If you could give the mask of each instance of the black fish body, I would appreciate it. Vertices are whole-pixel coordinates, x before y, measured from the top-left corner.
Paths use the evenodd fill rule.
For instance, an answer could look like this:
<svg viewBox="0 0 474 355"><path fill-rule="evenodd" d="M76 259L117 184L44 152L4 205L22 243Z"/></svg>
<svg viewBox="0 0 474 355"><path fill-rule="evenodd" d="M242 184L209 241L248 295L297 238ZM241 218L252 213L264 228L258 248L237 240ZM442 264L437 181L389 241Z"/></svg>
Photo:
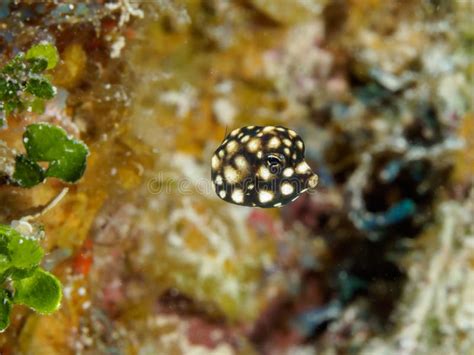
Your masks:
<svg viewBox="0 0 474 355"><path fill-rule="evenodd" d="M281 126L247 126L231 131L215 152L211 160L211 177L217 195L225 201L239 205L255 207L280 207L294 200L305 191L316 187L318 179L304 159L304 141L293 131Z"/></svg>

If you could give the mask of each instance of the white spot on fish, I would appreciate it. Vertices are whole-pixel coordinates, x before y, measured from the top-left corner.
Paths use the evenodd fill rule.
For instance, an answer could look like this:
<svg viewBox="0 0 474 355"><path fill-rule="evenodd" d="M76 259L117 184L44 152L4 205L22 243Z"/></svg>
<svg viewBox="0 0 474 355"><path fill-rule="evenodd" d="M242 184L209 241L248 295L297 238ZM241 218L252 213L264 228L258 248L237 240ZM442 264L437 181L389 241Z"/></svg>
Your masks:
<svg viewBox="0 0 474 355"><path fill-rule="evenodd" d="M270 179L271 175L269 169L264 166L261 166L258 171L258 176L262 179L266 181Z"/></svg>
<svg viewBox="0 0 474 355"><path fill-rule="evenodd" d="M221 161L220 160L216 155L213 155L212 157L211 164L213 169L217 170L220 166Z"/></svg>
<svg viewBox="0 0 474 355"><path fill-rule="evenodd" d="M272 200L273 198L273 194L271 191L261 190L259 193L259 201L262 203L266 203Z"/></svg>
<svg viewBox="0 0 474 355"><path fill-rule="evenodd" d="M253 139L247 144L247 148L249 151L254 153L255 152L260 148L260 144L261 144L259 139Z"/></svg>
<svg viewBox="0 0 474 355"><path fill-rule="evenodd" d="M294 170L291 168L286 168L285 170L284 168L283 175L286 177L290 177L294 174Z"/></svg>
<svg viewBox="0 0 474 355"><path fill-rule="evenodd" d="M242 190L238 189L234 190L231 196L232 200L237 203L242 203L244 198L244 196Z"/></svg>
<svg viewBox="0 0 474 355"><path fill-rule="evenodd" d="M293 193L294 191L294 187L289 183L283 183L281 187L281 191L283 195L289 195Z"/></svg>
<svg viewBox="0 0 474 355"><path fill-rule="evenodd" d="M224 177L227 183L232 184L239 182L240 178L238 173L234 168L230 166L226 166L224 169Z"/></svg>
<svg viewBox="0 0 474 355"><path fill-rule="evenodd" d="M236 152L238 148L238 143L235 141L230 141L226 146L226 150L228 154L232 154Z"/></svg>
<svg viewBox="0 0 474 355"><path fill-rule="evenodd" d="M281 142L279 138L278 137L274 137L270 139L268 143L268 148L278 148L280 146Z"/></svg>
<svg viewBox="0 0 474 355"><path fill-rule="evenodd" d="M244 156L240 155L234 159L236 165L238 169L242 171L246 171L248 169L248 165L247 161Z"/></svg>
<svg viewBox="0 0 474 355"><path fill-rule="evenodd" d="M296 168L296 172L299 174L304 174L311 170L308 164L304 161L300 163L299 163Z"/></svg>
<svg viewBox="0 0 474 355"><path fill-rule="evenodd" d="M238 129L234 129L230 134L231 137L233 137L237 135L240 131L241 130L239 127Z"/></svg>

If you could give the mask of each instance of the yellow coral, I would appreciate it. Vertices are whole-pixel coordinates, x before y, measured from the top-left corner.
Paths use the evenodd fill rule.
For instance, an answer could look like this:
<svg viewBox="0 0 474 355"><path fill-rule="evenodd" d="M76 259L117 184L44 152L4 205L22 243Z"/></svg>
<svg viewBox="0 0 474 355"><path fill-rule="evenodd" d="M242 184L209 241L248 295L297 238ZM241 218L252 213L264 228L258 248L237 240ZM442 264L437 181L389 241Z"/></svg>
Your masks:
<svg viewBox="0 0 474 355"><path fill-rule="evenodd" d="M59 86L69 89L71 89L78 85L83 77L85 71L87 60L87 56L81 45L77 43L69 44L61 55L62 60L55 71L54 76L54 83Z"/></svg>
<svg viewBox="0 0 474 355"><path fill-rule="evenodd" d="M472 183L474 174L474 113L467 113L462 120L462 123L460 127L459 132L460 137L464 140L465 147L457 153L455 161L455 167L453 175L454 179L460 182L465 182Z"/></svg>

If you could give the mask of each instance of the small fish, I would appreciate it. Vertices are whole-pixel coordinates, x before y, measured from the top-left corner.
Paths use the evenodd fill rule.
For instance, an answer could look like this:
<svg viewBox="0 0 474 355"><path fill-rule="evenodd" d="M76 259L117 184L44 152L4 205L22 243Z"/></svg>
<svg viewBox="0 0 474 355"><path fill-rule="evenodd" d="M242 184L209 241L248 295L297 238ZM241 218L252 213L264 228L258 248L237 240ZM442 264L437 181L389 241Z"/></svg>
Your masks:
<svg viewBox="0 0 474 355"><path fill-rule="evenodd" d="M246 126L232 131L217 149L211 159L211 177L217 195L222 199L228 202L244 206L269 208L270 207L280 207L294 200L306 190L315 188L319 178L311 169L304 159L304 142L294 131L280 126Z"/></svg>

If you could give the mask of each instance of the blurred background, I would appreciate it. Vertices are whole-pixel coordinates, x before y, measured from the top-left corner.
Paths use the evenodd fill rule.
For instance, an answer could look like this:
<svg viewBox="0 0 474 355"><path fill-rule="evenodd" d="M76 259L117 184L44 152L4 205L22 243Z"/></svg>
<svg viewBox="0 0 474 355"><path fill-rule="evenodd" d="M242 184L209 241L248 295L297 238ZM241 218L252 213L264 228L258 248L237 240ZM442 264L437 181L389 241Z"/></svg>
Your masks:
<svg viewBox="0 0 474 355"><path fill-rule="evenodd" d="M62 60L51 76L59 94L48 103L44 115L28 113L10 120L7 128L0 131L0 140L20 151L23 126L36 121L53 122L86 142L91 151L85 176L71 188L61 202L34 222L35 228L44 228L46 256L43 266L60 278L64 286L62 308L51 316L38 315L23 307L14 307L9 328L0 335L0 353L10 354L474 354L474 135L474 3L470 0L190 0L50 2L1 0L0 4L0 58L2 65L19 52L42 40L56 44ZM306 159L321 180L317 190L280 209L247 208L224 203L210 188L210 158L228 130L247 125L282 125L296 130L306 142ZM8 224L55 197L66 185L55 179L30 189L0 185L0 222Z"/></svg>

